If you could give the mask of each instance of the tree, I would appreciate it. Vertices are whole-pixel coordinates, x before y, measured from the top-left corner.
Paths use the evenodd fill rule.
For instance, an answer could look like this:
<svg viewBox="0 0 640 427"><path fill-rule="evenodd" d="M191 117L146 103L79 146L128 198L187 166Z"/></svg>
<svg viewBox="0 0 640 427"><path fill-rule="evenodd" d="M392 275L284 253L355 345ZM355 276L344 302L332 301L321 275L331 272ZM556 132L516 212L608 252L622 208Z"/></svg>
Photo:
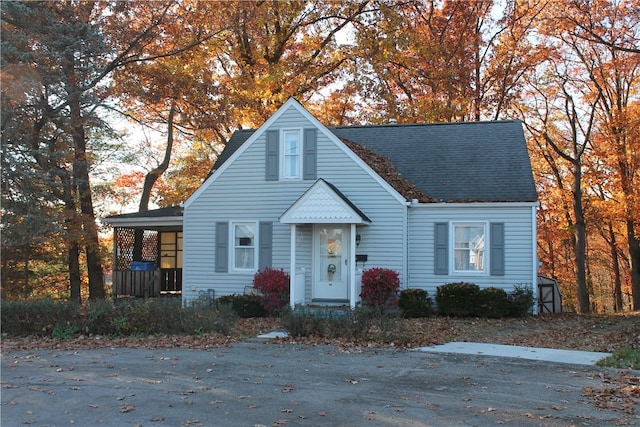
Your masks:
<svg viewBox="0 0 640 427"><path fill-rule="evenodd" d="M3 56L3 78L10 77L11 85L6 92L3 86L3 96L9 92L18 92L24 86L31 92L17 103L10 100L2 103L3 113L15 119L22 118L13 110L33 109L29 137L22 142L36 162L54 182L60 181L63 189L57 195L65 202L64 219L70 243L68 260L72 299L79 299L79 250L84 247L86 259L90 299L104 298L104 284L101 257L89 173L92 153L88 152L88 143L92 130L105 126L97 111L105 105L109 95L107 78L113 70L132 62L147 60L143 51L144 46L158 39L163 21L169 18L175 4L145 3L146 15L132 14L128 3L104 4L92 2L11 2L2 4ZM26 75L38 77L25 81L19 70L27 70ZM6 123L15 129L21 127L21 123ZM58 152L65 153L65 158L59 159Z"/></svg>
<svg viewBox="0 0 640 427"><path fill-rule="evenodd" d="M165 169L166 161L157 161L159 167L152 175L171 174L171 184L159 179L155 199L163 204L181 202L198 187L209 172L214 159L234 129L261 125L287 98L296 97L302 102L308 101L323 88L333 84L339 77L351 55L350 47L336 43L336 35L366 11L368 1L339 3L266 1L252 2L198 3L198 7L189 8L189 25L200 34L209 35L200 44L175 56L159 58L150 62L131 64L118 70L114 75L117 91L124 100L127 114L148 126L167 126L168 118L172 117L174 131L173 150L177 155ZM179 40L184 30L180 25L166 30ZM170 151L165 143L163 160L169 160ZM196 160L195 166L185 159Z"/></svg>
<svg viewBox="0 0 640 427"><path fill-rule="evenodd" d="M410 122L458 121L491 118L497 119L508 112L511 101L525 70L534 65L531 56L526 54L529 43L527 39L532 20L539 9L518 2L509 4L500 20L493 20L494 4L489 1L444 2L430 1L381 2L375 14L370 14L356 24L357 56L352 73L358 80L366 103L373 106L370 113L376 121L384 121L390 118Z"/></svg>

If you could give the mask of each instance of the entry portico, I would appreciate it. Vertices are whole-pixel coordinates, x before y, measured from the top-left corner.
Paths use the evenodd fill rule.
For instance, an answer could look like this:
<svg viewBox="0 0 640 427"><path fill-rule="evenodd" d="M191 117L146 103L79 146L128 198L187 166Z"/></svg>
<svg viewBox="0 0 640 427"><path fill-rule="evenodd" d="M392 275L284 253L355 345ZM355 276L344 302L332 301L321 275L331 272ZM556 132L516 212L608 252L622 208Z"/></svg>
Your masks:
<svg viewBox="0 0 640 427"><path fill-rule="evenodd" d="M290 272L298 272L296 262L298 256L297 252L300 247L307 245L303 254L311 254L311 272L310 281L312 302L327 303L347 303L354 308L359 296L359 285L356 279L356 225L370 225L370 219L333 185L323 179L318 179L303 195L286 210L280 218L280 223L289 224L291 228L290 236ZM290 303L292 307L298 304L305 304L305 290L307 281L301 282L292 277L290 288ZM298 226L312 227L312 238L310 242L297 238L301 235L298 231ZM307 246L311 245L311 251Z"/></svg>

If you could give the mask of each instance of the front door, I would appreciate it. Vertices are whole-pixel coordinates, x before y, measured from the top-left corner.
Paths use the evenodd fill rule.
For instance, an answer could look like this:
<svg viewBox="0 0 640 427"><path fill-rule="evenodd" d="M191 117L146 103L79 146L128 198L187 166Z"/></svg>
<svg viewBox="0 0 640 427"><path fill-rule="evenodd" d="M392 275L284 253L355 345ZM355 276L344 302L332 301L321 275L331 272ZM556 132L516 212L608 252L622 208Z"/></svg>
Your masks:
<svg viewBox="0 0 640 427"><path fill-rule="evenodd" d="M338 301L343 302L348 300L348 270L349 238L348 227L340 225L316 225L314 231L314 256L313 289L312 296L313 300Z"/></svg>

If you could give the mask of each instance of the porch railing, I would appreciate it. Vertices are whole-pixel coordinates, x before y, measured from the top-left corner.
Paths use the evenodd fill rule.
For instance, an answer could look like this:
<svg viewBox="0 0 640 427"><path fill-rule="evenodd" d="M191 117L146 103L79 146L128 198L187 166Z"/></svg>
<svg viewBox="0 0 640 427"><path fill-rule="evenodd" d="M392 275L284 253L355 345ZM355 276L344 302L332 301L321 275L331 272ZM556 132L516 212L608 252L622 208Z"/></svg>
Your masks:
<svg viewBox="0 0 640 427"><path fill-rule="evenodd" d="M178 295L182 293L182 269L173 269L139 270L118 270L113 272L113 283L114 297L144 297L142 298L157 297L167 295Z"/></svg>

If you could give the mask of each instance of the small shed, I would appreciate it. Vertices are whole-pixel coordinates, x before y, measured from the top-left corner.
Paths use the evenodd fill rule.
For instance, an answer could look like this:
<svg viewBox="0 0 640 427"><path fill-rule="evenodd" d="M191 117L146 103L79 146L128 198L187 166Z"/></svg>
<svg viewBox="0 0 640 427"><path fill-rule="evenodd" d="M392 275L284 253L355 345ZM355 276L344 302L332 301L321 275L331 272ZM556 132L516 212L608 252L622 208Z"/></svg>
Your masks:
<svg viewBox="0 0 640 427"><path fill-rule="evenodd" d="M537 280L538 294L538 310L539 314L552 313L562 313L562 297L559 289L557 279L547 277L539 274Z"/></svg>

